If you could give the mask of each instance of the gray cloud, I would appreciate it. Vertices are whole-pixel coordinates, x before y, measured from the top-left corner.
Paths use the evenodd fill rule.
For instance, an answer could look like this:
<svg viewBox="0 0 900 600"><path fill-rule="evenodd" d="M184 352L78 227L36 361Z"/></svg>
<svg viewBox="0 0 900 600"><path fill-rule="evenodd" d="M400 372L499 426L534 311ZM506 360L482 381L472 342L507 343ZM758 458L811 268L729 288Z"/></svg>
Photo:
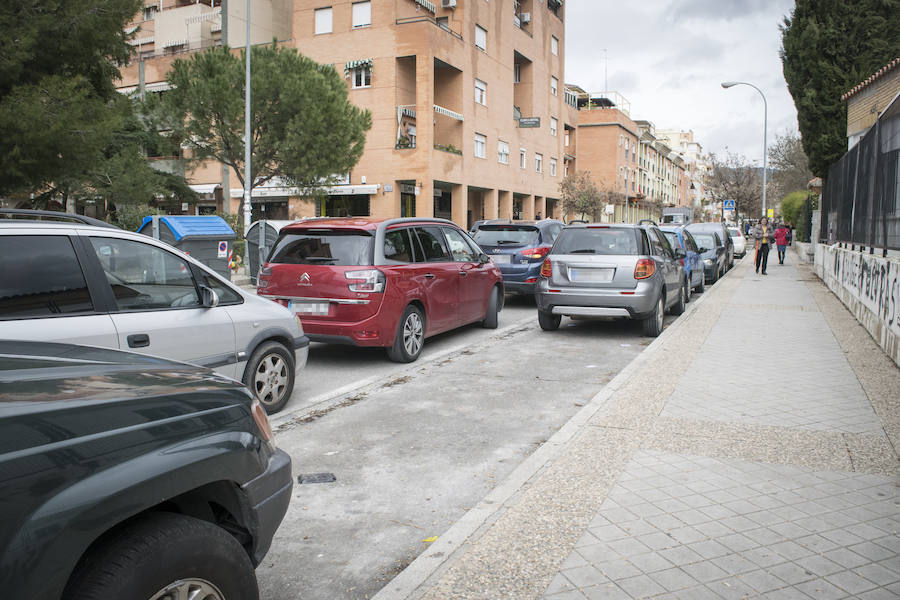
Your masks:
<svg viewBox="0 0 900 600"><path fill-rule="evenodd" d="M706 21L721 20L730 21L737 20L761 13L771 12L779 3L774 0L675 0L665 9L664 18L669 21L696 20Z"/></svg>

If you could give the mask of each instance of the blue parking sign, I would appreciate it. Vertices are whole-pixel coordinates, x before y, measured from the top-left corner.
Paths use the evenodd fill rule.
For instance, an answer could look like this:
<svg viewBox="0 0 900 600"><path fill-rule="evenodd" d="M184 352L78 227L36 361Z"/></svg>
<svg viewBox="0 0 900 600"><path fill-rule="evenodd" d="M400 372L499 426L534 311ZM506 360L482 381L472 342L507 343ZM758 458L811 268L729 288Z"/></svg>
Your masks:
<svg viewBox="0 0 900 600"><path fill-rule="evenodd" d="M735 200L725 200L723 205L723 209L726 210L735 210Z"/></svg>

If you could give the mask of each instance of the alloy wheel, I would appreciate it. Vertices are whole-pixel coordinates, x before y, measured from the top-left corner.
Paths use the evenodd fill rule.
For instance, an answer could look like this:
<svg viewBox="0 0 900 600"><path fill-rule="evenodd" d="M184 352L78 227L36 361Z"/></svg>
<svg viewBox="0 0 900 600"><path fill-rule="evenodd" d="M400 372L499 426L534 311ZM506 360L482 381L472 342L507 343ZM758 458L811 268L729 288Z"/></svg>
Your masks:
<svg viewBox="0 0 900 600"><path fill-rule="evenodd" d="M665 307L664 300L661 294L658 301L658 305L656 313L657 330L661 332L663 328L664 315L665 311Z"/></svg>
<svg viewBox="0 0 900 600"><path fill-rule="evenodd" d="M282 398L287 388L288 380L288 366L280 355L273 353L265 356L258 365L254 378L254 390L260 402L266 405L275 404ZM205 598L201 596L197 598Z"/></svg>
<svg viewBox="0 0 900 600"><path fill-rule="evenodd" d="M224 596L215 585L207 581L200 579L186 579L173 582L152 596L149 600L225 600Z"/></svg>
<svg viewBox="0 0 900 600"><path fill-rule="evenodd" d="M404 347L407 353L412 356L417 355L421 348L423 343L423 326L421 318L417 312L410 312L405 320L403 328L403 341Z"/></svg>

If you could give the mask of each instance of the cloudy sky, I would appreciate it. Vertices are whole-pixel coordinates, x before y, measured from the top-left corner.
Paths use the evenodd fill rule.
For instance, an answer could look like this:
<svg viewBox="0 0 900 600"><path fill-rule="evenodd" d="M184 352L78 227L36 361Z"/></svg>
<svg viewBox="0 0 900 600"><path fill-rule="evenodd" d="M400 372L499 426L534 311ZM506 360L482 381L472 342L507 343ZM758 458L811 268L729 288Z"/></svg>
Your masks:
<svg viewBox="0 0 900 600"><path fill-rule="evenodd" d="M761 163L763 104L759 94L749 86L738 86L725 90L719 83L730 80L751 82L765 92L768 103L768 134L770 144L776 133L797 132L796 111L782 74L779 25L795 4L786 0L651 0L620 2L605 0L568 0L566 10L566 81L589 91L604 91L604 48L608 57L608 89L620 92L631 104L631 118L651 120L658 128L692 129L705 151L721 153L726 148Z"/></svg>

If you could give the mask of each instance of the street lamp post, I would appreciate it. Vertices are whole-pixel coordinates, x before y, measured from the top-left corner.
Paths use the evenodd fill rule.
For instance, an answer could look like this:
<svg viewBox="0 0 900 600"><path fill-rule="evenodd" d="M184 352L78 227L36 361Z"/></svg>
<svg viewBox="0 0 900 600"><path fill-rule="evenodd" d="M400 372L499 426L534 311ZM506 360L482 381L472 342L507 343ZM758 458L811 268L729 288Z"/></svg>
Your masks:
<svg viewBox="0 0 900 600"><path fill-rule="evenodd" d="M252 207L251 202L251 111L251 0L247 0L246 5L245 90L245 123L244 146L245 153L244 178L244 192L243 225L245 242L244 247L244 264L248 274L250 267L249 245L246 240L250 228Z"/></svg>
<svg viewBox="0 0 900 600"><path fill-rule="evenodd" d="M765 95L758 87L752 84L745 82L728 81L720 83L722 87L727 89L736 85L747 85L754 88L762 97L764 104L764 139L763 162L762 187L762 216L766 217L766 191L767 169L767 103Z"/></svg>

